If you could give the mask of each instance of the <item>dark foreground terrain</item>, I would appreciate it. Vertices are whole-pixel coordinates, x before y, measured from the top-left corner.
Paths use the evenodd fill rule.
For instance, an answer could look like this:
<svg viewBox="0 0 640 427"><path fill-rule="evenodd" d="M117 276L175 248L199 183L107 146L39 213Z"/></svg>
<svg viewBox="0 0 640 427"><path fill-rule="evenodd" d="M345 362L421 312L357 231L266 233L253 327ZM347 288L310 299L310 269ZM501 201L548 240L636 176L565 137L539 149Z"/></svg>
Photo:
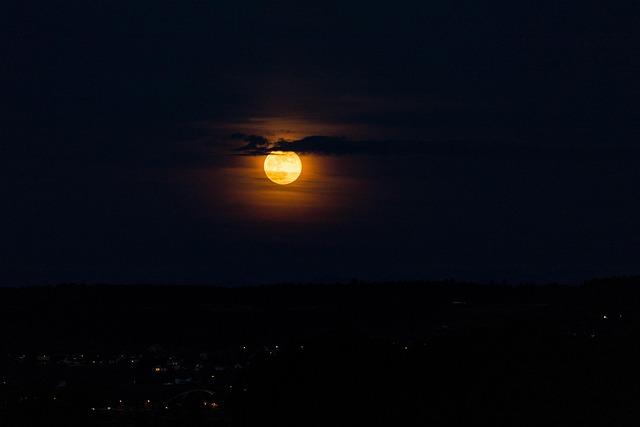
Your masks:
<svg viewBox="0 0 640 427"><path fill-rule="evenodd" d="M628 278L590 282L580 287L554 286L505 286L450 283L415 283L277 286L253 288L69 286L0 290L0 426L537 426L638 425L640 415L640 280Z"/></svg>

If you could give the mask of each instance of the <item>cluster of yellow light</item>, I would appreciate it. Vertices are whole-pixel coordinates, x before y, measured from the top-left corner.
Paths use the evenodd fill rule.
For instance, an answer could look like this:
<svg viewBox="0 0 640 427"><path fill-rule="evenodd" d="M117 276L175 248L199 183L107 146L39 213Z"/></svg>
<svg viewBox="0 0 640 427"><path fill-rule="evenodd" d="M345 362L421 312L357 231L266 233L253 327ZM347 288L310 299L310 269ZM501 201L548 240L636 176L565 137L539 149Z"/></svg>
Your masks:
<svg viewBox="0 0 640 427"><path fill-rule="evenodd" d="M264 169L265 173L270 180L278 184L283 185L289 184L298 179L302 171L302 163L298 155L294 152L275 151L266 156L264 163Z"/></svg>

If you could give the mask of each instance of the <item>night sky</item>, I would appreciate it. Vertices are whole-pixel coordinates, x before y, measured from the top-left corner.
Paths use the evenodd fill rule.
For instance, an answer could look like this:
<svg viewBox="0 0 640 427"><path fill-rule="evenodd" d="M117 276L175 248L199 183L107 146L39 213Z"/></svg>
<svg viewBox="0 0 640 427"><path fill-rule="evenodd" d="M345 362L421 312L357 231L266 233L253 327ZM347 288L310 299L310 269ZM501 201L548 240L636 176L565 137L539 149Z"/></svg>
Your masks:
<svg viewBox="0 0 640 427"><path fill-rule="evenodd" d="M3 177L0 186L0 285L27 285L69 282L107 283L245 284L312 281L457 279L490 282L573 282L592 277L640 273L640 80L639 7L636 1L520 1L499 3L474 1L426 1L418 3L323 2L322 6L208 1L163 2L139 0L127 2L25 2L1 13L0 153ZM278 186L267 179L261 167L265 154L274 149L296 151L303 160L303 175L291 185Z"/></svg>

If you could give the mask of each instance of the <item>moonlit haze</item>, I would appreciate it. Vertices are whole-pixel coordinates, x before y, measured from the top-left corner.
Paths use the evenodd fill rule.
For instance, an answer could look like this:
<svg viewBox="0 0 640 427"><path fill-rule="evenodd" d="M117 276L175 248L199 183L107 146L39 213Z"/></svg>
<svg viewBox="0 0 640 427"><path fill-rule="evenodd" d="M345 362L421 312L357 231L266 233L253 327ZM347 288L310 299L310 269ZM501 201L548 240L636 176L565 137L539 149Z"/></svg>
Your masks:
<svg viewBox="0 0 640 427"><path fill-rule="evenodd" d="M637 270L640 228L637 107L639 56L627 29L637 27L629 7L591 2L510 3L500 6L468 2L422 2L402 8L389 4L248 5L243 2L150 3L143 0L121 6L113 2L83 2L83 6L27 8L38 16L10 21L16 37L6 38L10 53L0 81L7 82L3 114L4 168L3 268L0 277L4 283L114 282L119 283L267 283L272 281L397 280L448 278L496 281L573 281L596 276L631 274ZM301 163L280 163L275 152L295 152ZM292 260L286 270L268 268L286 257Z"/></svg>

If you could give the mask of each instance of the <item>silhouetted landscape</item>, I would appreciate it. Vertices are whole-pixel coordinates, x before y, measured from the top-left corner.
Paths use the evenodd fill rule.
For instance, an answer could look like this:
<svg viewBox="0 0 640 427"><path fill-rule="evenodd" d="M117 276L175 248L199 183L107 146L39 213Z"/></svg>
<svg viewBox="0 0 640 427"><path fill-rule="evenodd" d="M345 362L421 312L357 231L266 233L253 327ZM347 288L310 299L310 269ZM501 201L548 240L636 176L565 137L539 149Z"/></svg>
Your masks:
<svg viewBox="0 0 640 427"><path fill-rule="evenodd" d="M2 347L0 377L0 426L279 426L428 425L439 426L502 425L539 426L632 425L639 420L640 294L637 277L591 281L579 286L552 285L532 286L483 285L451 282L425 283L358 283L327 285L282 285L240 288L75 285L0 289Z"/></svg>

